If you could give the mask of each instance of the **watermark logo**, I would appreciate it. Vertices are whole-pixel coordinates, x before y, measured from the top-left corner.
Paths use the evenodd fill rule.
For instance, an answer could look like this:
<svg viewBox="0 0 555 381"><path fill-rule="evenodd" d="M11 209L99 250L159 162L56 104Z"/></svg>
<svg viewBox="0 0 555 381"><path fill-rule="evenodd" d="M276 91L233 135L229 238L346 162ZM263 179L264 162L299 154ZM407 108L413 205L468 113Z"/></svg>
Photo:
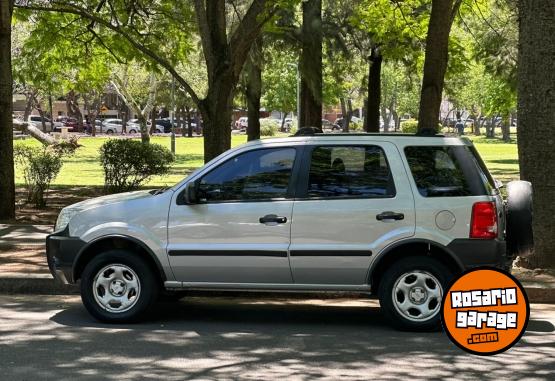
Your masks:
<svg viewBox="0 0 555 381"><path fill-rule="evenodd" d="M442 305L442 318L444 329L451 340L462 349L473 354L484 355L492 355L503 352L515 345L525 331L529 318L529 303L522 285L509 273L497 269L481 267L465 272L453 282L444 295Z"/></svg>

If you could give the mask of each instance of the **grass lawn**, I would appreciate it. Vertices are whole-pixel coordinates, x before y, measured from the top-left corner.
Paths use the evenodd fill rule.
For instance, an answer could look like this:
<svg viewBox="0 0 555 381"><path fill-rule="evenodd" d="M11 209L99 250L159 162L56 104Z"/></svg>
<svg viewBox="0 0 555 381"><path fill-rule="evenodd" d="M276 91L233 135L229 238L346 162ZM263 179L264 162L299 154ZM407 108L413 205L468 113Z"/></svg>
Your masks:
<svg viewBox="0 0 555 381"><path fill-rule="evenodd" d="M67 159L59 175L52 184L53 188L73 186L103 186L103 175L99 160L99 147L108 139L101 137L94 138L84 137L78 141L84 146L79 148L74 156ZM486 139L482 137L471 137L493 176L505 182L509 180L518 178L519 170L518 166L517 147L516 142L503 143L498 139ZM192 171L203 164L203 138L199 137L190 138L182 137L176 137L176 160L169 175L162 177L154 177L146 186L152 187L172 185L178 182ZM169 148L171 139L167 136L162 137L152 137L151 142L160 144ZM232 135L232 147L246 142L246 135ZM33 138L20 142L14 144L37 145L41 144ZM16 167L16 181L18 185L23 185L23 179L20 172Z"/></svg>

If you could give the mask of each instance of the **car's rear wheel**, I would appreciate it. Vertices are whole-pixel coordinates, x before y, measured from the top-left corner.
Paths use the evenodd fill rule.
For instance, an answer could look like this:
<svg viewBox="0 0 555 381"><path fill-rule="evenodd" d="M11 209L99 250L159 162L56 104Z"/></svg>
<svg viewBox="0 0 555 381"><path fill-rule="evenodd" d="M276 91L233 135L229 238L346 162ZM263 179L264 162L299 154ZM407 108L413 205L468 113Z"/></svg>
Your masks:
<svg viewBox="0 0 555 381"><path fill-rule="evenodd" d="M106 131L106 134L109 135L113 135L114 133L114 131L110 129Z"/></svg>
<svg viewBox="0 0 555 381"><path fill-rule="evenodd" d="M129 132L129 134L135 134L138 132L134 129L131 129Z"/></svg>
<svg viewBox="0 0 555 381"><path fill-rule="evenodd" d="M393 325L402 330L421 331L437 330L441 325L441 319L440 315L443 293L453 275L449 269L434 259L426 257L408 257L393 263L384 274L380 282L378 293L381 307L384 314Z"/></svg>
<svg viewBox="0 0 555 381"><path fill-rule="evenodd" d="M123 250L111 250L101 254L94 258L86 265L81 278L81 296L83 303L90 314L99 321L114 323L122 323L136 321L148 311L156 301L159 293L159 285L153 272L145 261L131 252Z"/></svg>

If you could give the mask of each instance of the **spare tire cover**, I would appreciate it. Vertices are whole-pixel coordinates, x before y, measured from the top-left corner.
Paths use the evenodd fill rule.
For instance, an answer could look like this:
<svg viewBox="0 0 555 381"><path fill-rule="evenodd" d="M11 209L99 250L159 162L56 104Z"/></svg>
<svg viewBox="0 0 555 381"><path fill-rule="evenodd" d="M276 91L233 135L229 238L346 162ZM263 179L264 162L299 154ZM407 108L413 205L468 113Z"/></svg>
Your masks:
<svg viewBox="0 0 555 381"><path fill-rule="evenodd" d="M507 214L506 235L507 249L508 253L514 257L519 256L525 257L532 253L533 245L533 241L532 220L533 216L532 209L532 186L530 182L524 181L513 181L508 183L507 188Z"/></svg>

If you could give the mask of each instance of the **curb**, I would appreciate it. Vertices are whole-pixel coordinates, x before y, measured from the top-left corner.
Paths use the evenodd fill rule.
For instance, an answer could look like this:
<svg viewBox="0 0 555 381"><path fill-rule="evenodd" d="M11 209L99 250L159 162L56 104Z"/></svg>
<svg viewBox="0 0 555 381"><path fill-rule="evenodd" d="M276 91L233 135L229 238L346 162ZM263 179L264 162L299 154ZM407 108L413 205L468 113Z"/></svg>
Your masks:
<svg viewBox="0 0 555 381"><path fill-rule="evenodd" d="M36 276L27 278L23 277L0 278L0 294L19 294L42 295L74 295L79 294L79 285L66 285L54 280L49 274L46 276ZM315 297L324 299L331 298L368 298L368 294L361 293L339 292L306 293L286 292L238 291L188 291L187 294L193 296L227 296L231 297L244 296L252 296L262 295L266 298L313 298ZM555 303L555 289L551 288L529 287L524 286L530 303Z"/></svg>

